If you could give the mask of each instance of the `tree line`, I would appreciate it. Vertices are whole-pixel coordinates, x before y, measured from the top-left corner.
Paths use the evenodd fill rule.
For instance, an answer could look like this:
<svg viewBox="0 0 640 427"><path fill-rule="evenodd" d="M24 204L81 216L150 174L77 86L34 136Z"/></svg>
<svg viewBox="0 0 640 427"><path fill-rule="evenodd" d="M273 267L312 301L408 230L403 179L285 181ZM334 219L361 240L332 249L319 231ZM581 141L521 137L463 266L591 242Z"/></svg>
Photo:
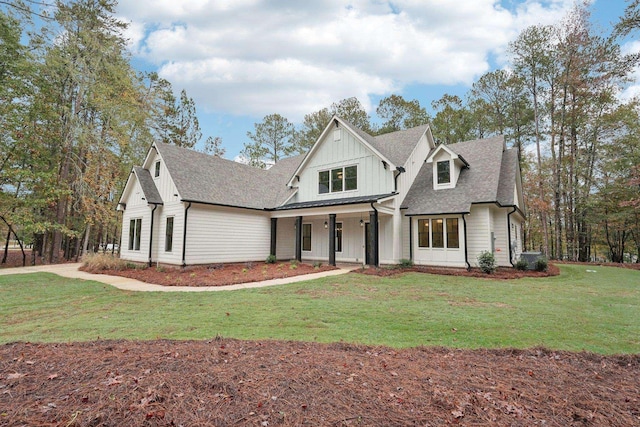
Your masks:
<svg viewBox="0 0 640 427"><path fill-rule="evenodd" d="M335 113L373 136L429 123L437 143L446 144L503 134L508 146L519 148L527 208L526 245L555 259L585 260L603 258L621 263L628 254L640 256L640 111L637 99L621 100L620 91L630 80L639 56L621 53L621 38L638 31L639 0L631 1L612 34L599 34L591 25L588 7L578 5L556 25L527 27L509 46L507 67L481 75L464 97L446 94L430 104L432 115L416 100L407 100L396 93L381 99L375 111L378 120L373 120L356 98L348 98L306 115L298 127L280 114L269 114L249 132L242 154L254 166L263 167L287 156L308 151ZM171 83L154 73L139 73L132 68L123 33L126 25L114 18L115 0L57 1L49 14L29 10L30 2L0 1L0 131L0 215L7 244L12 235L21 242L33 244L45 262L56 262L119 240L120 219L114 207L133 164L140 164L153 140L194 148L202 138L194 102L183 89L176 97ZM201 149L209 154L224 156L221 138L208 136ZM36 28L30 21L35 17L43 23Z"/></svg>
<svg viewBox="0 0 640 427"><path fill-rule="evenodd" d="M297 129L284 117L278 114L268 115L247 135L251 142L245 144L243 152L249 163L260 167L277 162L283 156L306 152L317 139L333 114L338 114L366 132L375 135L409 128L429 122L437 144L446 144L503 134L508 146L519 149L527 213L525 236L527 248L541 251L550 258L580 261L603 259L619 262L634 260L640 263L640 133L640 109L639 99L621 100L621 91L631 79L639 58L638 54L622 54L620 38L637 31L640 24L640 0L633 0L612 33L606 36L598 33L591 24L588 6L578 4L556 25L536 25L525 29L508 47L509 62L505 67L482 75L463 98L447 94L431 103L433 117L415 100L407 100L395 94L382 99L376 109L379 124L373 123L357 98L349 98L305 116L302 125Z"/></svg>

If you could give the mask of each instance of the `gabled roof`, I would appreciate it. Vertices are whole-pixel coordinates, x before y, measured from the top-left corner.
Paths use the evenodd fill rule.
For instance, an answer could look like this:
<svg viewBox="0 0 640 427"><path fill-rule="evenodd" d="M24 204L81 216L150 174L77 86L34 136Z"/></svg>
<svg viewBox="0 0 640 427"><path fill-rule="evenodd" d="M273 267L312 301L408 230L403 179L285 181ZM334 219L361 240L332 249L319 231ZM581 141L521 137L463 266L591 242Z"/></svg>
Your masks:
<svg viewBox="0 0 640 427"><path fill-rule="evenodd" d="M142 189L144 197L148 204L163 204L163 201L154 182L149 171L143 168L135 166L131 172L135 174Z"/></svg>
<svg viewBox="0 0 640 427"><path fill-rule="evenodd" d="M466 167L470 166L468 162L464 158L463 156L457 153L448 146L444 144L439 145L433 150L431 152L425 161L428 163L432 163L435 156L441 151L446 151L453 159L458 160Z"/></svg>
<svg viewBox="0 0 640 427"><path fill-rule="evenodd" d="M271 208L277 206L287 199L291 191L285 185L288 178L302 160L302 156L297 156L281 160L268 170L261 169L207 154L162 143L155 144L178 191L181 200L200 203L257 209Z"/></svg>
<svg viewBox="0 0 640 427"><path fill-rule="evenodd" d="M468 213L473 203L497 203L504 206L515 206L513 199L514 188L518 164L516 149L504 150L504 138L500 136L490 138L469 141L448 145L448 149L466 158L473 166L467 169L463 169L454 188L435 190L433 184L433 163L424 163L413 184L403 202L402 207L407 215L421 215L455 213Z"/></svg>
<svg viewBox="0 0 640 427"><path fill-rule="evenodd" d="M372 137L372 145L392 161L396 166L400 166L404 165L420 139L429 130L429 125L422 125L410 129L393 132Z"/></svg>

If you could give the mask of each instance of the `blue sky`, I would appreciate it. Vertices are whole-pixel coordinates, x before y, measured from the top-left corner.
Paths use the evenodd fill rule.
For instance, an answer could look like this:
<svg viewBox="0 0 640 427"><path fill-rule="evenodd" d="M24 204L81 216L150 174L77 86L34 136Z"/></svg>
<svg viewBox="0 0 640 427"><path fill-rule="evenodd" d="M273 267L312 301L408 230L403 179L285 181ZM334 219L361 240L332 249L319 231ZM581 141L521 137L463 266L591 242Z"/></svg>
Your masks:
<svg viewBox="0 0 640 427"><path fill-rule="evenodd" d="M294 0L119 0L118 17L131 24L127 33L134 66L141 70L154 70L171 82L176 92L184 88L196 102L204 140L209 135L222 137L227 158L234 159L248 140L246 133L267 114L280 113L298 126L304 115L351 96L358 97L375 121L375 107L380 99L393 93L417 100L430 111L430 103L446 93L463 96L477 78L486 72L504 65L506 47L522 29L535 24L557 23L573 5L573 0L408 0L328 0L305 2ZM594 23L607 33L622 14L626 4L624 0L593 0L590 5ZM637 44L630 40L629 49Z"/></svg>

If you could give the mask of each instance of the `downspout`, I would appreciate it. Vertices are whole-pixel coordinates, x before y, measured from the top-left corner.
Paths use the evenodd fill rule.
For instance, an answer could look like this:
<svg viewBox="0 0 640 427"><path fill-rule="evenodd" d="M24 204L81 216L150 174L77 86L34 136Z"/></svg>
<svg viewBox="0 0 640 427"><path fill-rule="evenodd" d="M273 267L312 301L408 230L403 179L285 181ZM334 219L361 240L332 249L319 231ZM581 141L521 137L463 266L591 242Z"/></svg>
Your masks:
<svg viewBox="0 0 640 427"><path fill-rule="evenodd" d="M467 214L462 214L464 233L464 249L465 263L467 266L467 271L471 270L471 266L468 260L468 249L467 228L467 224L465 216Z"/></svg>
<svg viewBox="0 0 640 427"><path fill-rule="evenodd" d="M158 205L154 203L154 206L151 212L150 233L149 249L148 262L149 267L153 266L152 265L152 254L153 234L153 230L155 211L156 210Z"/></svg>
<svg viewBox="0 0 640 427"><path fill-rule="evenodd" d="M404 167L397 167L396 170L398 173L394 178L394 184L395 192L399 191L398 190L398 186L397 181L399 176L406 171Z"/></svg>
<svg viewBox="0 0 640 427"><path fill-rule="evenodd" d="M187 227L187 223L188 211L193 203L189 202L187 207L185 208L184 219L183 233L182 252L182 267L186 267L186 245Z"/></svg>
<svg viewBox="0 0 640 427"><path fill-rule="evenodd" d="M507 218L508 239L509 255L509 261L512 267L515 267L515 264L513 262L511 254L512 254L512 250L511 233L510 228L511 224L510 220L510 216L517 211L517 207L515 206L514 206L512 211L508 213Z"/></svg>

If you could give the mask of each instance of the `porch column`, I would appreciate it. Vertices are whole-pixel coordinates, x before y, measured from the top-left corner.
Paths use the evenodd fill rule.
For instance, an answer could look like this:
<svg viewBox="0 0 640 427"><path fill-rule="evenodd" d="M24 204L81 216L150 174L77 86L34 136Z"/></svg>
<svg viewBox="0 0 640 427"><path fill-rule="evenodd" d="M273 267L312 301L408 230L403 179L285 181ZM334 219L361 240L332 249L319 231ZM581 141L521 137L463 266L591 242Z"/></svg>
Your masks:
<svg viewBox="0 0 640 427"><path fill-rule="evenodd" d="M374 210L370 212L370 232L368 237L370 244L370 265L377 267L379 266L379 238L378 211Z"/></svg>
<svg viewBox="0 0 640 427"><path fill-rule="evenodd" d="M393 223L393 261L399 263L402 258L402 218L401 213L399 207L394 208Z"/></svg>
<svg viewBox="0 0 640 427"><path fill-rule="evenodd" d="M277 230L277 218L271 218L271 232L270 251L270 255L274 256L275 258L276 254Z"/></svg>
<svg viewBox="0 0 640 427"><path fill-rule="evenodd" d="M296 232L295 243L295 259L300 262L302 259L302 216L298 216L296 219L295 234Z"/></svg>
<svg viewBox="0 0 640 427"><path fill-rule="evenodd" d="M330 214L329 225L329 265L336 266L335 256L336 248L335 249L336 231L336 214Z"/></svg>

